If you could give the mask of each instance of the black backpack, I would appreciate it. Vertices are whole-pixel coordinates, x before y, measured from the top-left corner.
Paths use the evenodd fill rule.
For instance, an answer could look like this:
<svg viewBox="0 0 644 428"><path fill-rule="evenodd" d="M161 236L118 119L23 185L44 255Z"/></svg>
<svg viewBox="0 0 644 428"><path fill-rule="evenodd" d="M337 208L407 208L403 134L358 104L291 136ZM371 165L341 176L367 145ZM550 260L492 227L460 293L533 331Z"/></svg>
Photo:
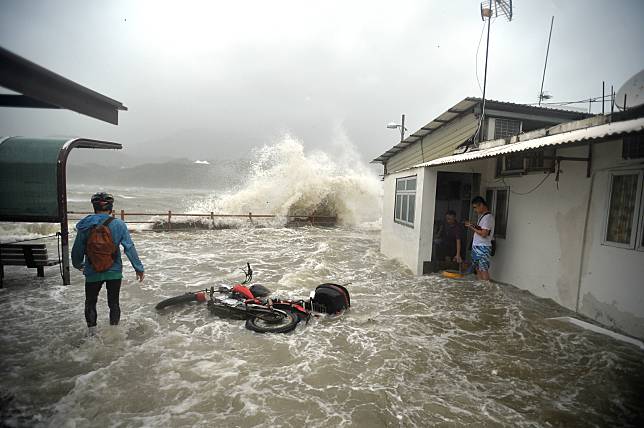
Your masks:
<svg viewBox="0 0 644 428"><path fill-rule="evenodd" d="M337 284L325 283L316 287L314 296L312 302L323 307L326 313L331 314L335 314L341 312L341 311L350 307L350 296L348 290L343 286Z"/></svg>

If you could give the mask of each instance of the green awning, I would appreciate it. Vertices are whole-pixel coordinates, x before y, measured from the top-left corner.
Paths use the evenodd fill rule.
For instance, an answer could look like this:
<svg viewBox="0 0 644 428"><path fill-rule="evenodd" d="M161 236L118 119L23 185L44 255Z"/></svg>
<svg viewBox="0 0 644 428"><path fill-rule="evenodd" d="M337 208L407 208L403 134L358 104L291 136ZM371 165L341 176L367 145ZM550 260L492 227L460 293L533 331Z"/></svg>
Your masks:
<svg viewBox="0 0 644 428"><path fill-rule="evenodd" d="M66 193L65 170L67 157L72 148L122 149L121 144L109 142L74 138L43 138L11 137L0 141L0 221L61 222L65 218L66 206Z"/></svg>

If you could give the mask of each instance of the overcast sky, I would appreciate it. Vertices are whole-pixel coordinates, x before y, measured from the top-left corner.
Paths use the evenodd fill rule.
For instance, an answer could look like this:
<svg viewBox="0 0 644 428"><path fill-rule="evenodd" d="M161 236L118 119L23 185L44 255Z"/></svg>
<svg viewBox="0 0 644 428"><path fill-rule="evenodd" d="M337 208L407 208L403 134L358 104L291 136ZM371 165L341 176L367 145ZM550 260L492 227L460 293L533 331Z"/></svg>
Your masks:
<svg viewBox="0 0 644 428"><path fill-rule="evenodd" d="M0 109L0 135L74 135L122 142L130 155L148 153L151 159L161 155L202 159L247 157L252 147L276 141L286 132L302 140L306 148L330 149L348 138L366 160L371 160L396 143L400 135L384 126L406 114L409 131L414 131L466 96L480 96L475 71L477 48L482 29L478 0L321 1L291 0L258 1L0 1L0 45L81 84L122 102L130 109L120 113L118 127L68 111ZM618 87L644 66L644 0L514 0L515 16L511 23L500 19L492 22L487 95L492 99L528 103L537 101L551 15L556 15L545 87L556 101L576 100L601 95L601 80ZM479 73L482 82L485 41L483 37L478 57Z"/></svg>

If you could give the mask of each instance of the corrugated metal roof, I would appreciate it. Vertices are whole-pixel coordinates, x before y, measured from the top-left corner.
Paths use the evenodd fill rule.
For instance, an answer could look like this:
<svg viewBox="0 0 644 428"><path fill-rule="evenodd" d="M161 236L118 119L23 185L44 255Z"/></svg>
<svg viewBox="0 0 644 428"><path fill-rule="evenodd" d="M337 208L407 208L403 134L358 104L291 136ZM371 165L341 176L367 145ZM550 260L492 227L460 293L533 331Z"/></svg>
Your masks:
<svg viewBox="0 0 644 428"><path fill-rule="evenodd" d="M419 129L375 159L371 162L383 162L412 144L462 115L473 110L475 106L481 103L481 98L471 97L467 97L456 104L424 126ZM561 117L562 119L575 120L593 115L561 109L541 107L493 100L486 100L486 109L493 109L539 115Z"/></svg>
<svg viewBox="0 0 644 428"><path fill-rule="evenodd" d="M497 140L487 144L491 147L445 157L416 165L412 168L450 164L471 161L484 158L488 158L550 146L556 146L600 139L644 131L644 118L640 118L618 122L606 123L544 136L511 143L507 144L505 140Z"/></svg>

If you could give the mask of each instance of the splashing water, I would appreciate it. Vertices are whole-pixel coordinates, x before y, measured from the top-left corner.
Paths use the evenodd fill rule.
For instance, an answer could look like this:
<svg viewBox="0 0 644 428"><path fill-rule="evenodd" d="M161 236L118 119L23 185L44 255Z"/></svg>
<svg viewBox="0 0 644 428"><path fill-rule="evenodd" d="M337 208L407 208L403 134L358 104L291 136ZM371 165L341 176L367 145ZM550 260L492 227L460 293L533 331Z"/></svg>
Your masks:
<svg viewBox="0 0 644 428"><path fill-rule="evenodd" d="M295 215L337 216L339 222L345 224L354 224L379 220L381 214L382 186L378 176L349 149L344 153L343 159L333 159L324 152L316 151L305 153L302 143L287 135L280 143L265 146L258 150L245 186L238 191L221 196L214 196L208 200L196 202L192 207L192 212L245 213L249 212L282 216Z"/></svg>

